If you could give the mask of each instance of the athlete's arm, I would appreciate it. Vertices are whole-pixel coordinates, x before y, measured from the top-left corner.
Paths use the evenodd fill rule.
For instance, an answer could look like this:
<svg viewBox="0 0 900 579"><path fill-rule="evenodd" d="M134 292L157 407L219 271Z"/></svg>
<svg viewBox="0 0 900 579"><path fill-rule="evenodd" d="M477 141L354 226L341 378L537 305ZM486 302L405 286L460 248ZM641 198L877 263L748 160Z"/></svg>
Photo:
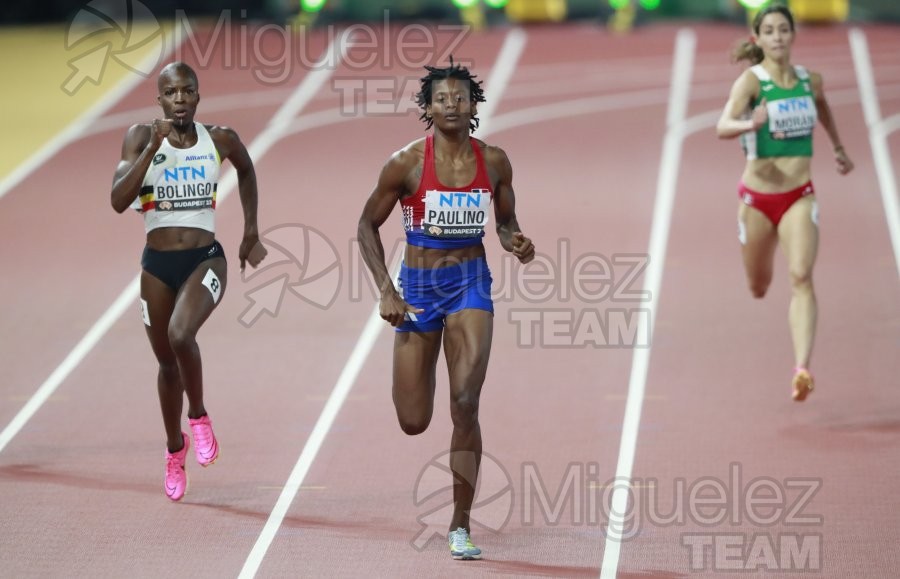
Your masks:
<svg viewBox="0 0 900 579"><path fill-rule="evenodd" d="M497 231L502 247L507 251L511 252L523 263L528 263L534 258L535 248L531 240L522 233L515 212L515 196L512 184L512 168L507 155L501 148L487 146L485 150L485 161L491 171L496 177L496 182L494 186L494 206Z"/></svg>
<svg viewBox="0 0 900 579"><path fill-rule="evenodd" d="M237 175L239 194L242 205L244 217L244 229L242 241L239 249L240 267L243 272L247 261L254 268L260 263L267 253L264 248L259 242L259 235L257 218L258 196L257 182L253 162L246 148L235 131L227 127L209 127L209 132L222 159L228 159L235 169Z"/></svg>
<svg viewBox="0 0 900 579"><path fill-rule="evenodd" d="M139 194L146 173L156 152L160 148L162 141L169 133L172 127L172 120L153 120L152 125L143 124L133 125L128 131L123 141L121 159L115 171L111 193L111 205L116 212L121 213L125 211Z"/></svg>
<svg viewBox="0 0 900 579"><path fill-rule="evenodd" d="M381 317L396 327L403 322L406 312L422 313L423 310L409 306L399 295L394 285L385 263L385 252L379 229L387 219L407 188L406 183L408 175L415 170L421 156L409 147L394 153L382 169L375 187L365 205L358 223L358 239L362 256L372 274L381 295L380 310Z"/></svg>
<svg viewBox="0 0 900 579"><path fill-rule="evenodd" d="M732 86L729 98L717 123L717 136L722 139L731 139L751 131L755 131L766 123L768 119L765 98L753 110L750 119L742 118L750 105L755 99L759 92L759 83L757 77L749 70L747 70L738 77Z"/></svg>
<svg viewBox="0 0 900 579"><path fill-rule="evenodd" d="M825 97L823 77L819 74L810 72L810 81L815 100L818 118L822 125L825 129L832 143L837 170L841 174L848 174L854 167L854 165L847 155L842 144L830 107Z"/></svg>

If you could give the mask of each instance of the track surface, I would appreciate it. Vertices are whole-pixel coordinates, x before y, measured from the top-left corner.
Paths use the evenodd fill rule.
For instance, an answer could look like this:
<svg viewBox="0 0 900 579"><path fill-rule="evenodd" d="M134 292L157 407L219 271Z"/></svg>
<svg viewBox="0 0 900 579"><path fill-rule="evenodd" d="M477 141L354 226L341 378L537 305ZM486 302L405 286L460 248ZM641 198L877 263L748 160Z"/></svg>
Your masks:
<svg viewBox="0 0 900 579"><path fill-rule="evenodd" d="M505 148L513 163L520 221L547 259L524 273L502 254L493 235L487 238L498 298L492 359L480 410L486 457L481 502L472 518L486 560L466 565L449 560L443 540L425 541L445 531L448 475L440 464L451 434L443 362L439 367L438 402L431 428L418 438L406 437L397 426L390 398L392 333L381 330L271 542L261 551L253 549L347 362L352 358L375 302L353 243L358 213L389 153L423 133L414 114L371 114L359 92L354 115L337 87L365 79L370 99L385 103L384 82L413 82L422 72L397 58L397 28L378 38L380 66L352 67L373 53L357 45L256 162L261 195L260 223L273 250L265 267L241 280L236 257L242 221L236 194L220 204L218 235L231 259L226 297L199 337L205 360L206 399L223 453L208 470L188 463L191 487L181 504L169 504L162 491L163 436L155 390L155 366L133 302L0 452L0 557L9 576L235 576L248 567L262 576L471 576L489 574L598 577L602 564L616 566L619 577L714 575L746 566L763 575L813 570L826 577L892 577L900 528L890 506L896 503L900 410L894 391L900 323L897 271L845 28L803 30L793 59L823 73L842 137L858 169L843 179L831 168L825 134L818 134L814 173L821 209L822 239L815 277L821 320L813 362L819 388L803 406L790 402L791 347L786 321L789 290L781 256L769 297L757 303L745 288L736 237L734 190L743 163L736 143L717 141L709 123L683 141L633 470L635 536L623 543L615 562L604 558L608 496L616 471L633 354L628 332L646 319L635 263L645 264L664 138L677 28L660 25L617 38L590 26L526 29L526 44L485 125L488 141ZM90 129L0 199L0 254L7 274L0 281L4 304L0 425L4 429L137 274L142 241L140 219L110 211L106 195L126 126L153 119L154 79L140 83ZM311 71L298 63L280 83L261 83L252 66L227 69L219 53L201 68L200 120L233 126L250 146ZM727 63L727 51L742 29L698 25L687 116L715 118L739 69ZM895 29L873 27L866 32L883 119L900 113L900 41ZM491 79L509 30L470 34L453 54L468 57L481 79ZM808 524L746 504L754 479L783 492L783 507L800 506ZM616 289L594 301L582 294L602 288L578 276L575 263L589 253L610 266L609 281ZM690 489L704 486L707 499L718 481L728 491L722 504L704 507ZM307 58L322 54L330 40L322 30L305 41ZM887 137L893 166L900 166L896 131ZM807 550L792 558L781 557L791 541ZM436 522L417 543L420 517ZM260 312L265 289L276 316ZM435 36L443 48L455 38L446 31ZM398 216L385 236L401 235ZM702 524L725 508L725 521ZM676 508L675 524L659 522ZM299 283L322 271L320 283Z"/></svg>

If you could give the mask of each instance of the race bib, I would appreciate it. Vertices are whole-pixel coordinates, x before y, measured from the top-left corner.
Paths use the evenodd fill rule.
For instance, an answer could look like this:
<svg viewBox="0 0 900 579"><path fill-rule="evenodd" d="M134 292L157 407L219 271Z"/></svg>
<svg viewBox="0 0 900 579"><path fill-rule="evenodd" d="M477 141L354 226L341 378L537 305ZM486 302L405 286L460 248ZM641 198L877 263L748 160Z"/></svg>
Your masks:
<svg viewBox="0 0 900 579"><path fill-rule="evenodd" d="M816 106L813 98L808 96L795 97L777 100L767 103L769 122L769 130L773 138L779 140L800 137L806 137L812 134L817 119Z"/></svg>
<svg viewBox="0 0 900 579"><path fill-rule="evenodd" d="M155 197L155 210L160 211L172 211L206 209L215 206L216 183L209 178L208 174L213 169L204 164L189 164L184 166L178 166L163 169L162 173L157 179L153 193Z"/></svg>
<svg viewBox="0 0 900 579"><path fill-rule="evenodd" d="M481 236L488 221L491 198L490 191L485 189L476 189L468 192L426 191L425 200L425 208L422 227L425 234L432 237L449 238L460 238Z"/></svg>

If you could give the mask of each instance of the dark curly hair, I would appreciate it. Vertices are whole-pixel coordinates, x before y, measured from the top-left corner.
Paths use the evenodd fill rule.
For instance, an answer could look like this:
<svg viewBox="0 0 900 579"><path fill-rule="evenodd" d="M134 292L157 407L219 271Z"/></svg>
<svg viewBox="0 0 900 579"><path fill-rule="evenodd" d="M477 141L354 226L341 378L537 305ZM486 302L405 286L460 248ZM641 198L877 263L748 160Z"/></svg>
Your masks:
<svg viewBox="0 0 900 579"><path fill-rule="evenodd" d="M469 82L470 98L473 103L485 102L484 92L481 86L483 81L475 81L477 75L471 74L468 68L454 63L451 54L450 61L450 66L445 68L425 66L428 74L420 79L421 91L415 94L415 101L423 111L419 119L426 123L426 131L433 126L433 119L427 115L426 107L432 103L432 82L452 78ZM470 132L474 132L480 123L476 115L470 118Z"/></svg>

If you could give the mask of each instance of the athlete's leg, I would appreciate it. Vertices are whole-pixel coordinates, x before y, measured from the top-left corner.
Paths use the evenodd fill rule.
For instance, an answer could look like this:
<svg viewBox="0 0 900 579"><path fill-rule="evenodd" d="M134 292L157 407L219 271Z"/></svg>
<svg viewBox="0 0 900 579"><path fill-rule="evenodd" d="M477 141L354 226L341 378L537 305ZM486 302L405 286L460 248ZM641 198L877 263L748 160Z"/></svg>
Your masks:
<svg viewBox="0 0 900 579"><path fill-rule="evenodd" d="M444 337L444 344L450 380L451 414L453 425L450 466L455 478L454 493L454 512L450 526L451 531L461 527L470 531L470 513L475 491L482 450L482 440L478 415L481 390L486 376L492 341L493 313L480 309L465 309L447 316Z"/></svg>
<svg viewBox="0 0 900 579"><path fill-rule="evenodd" d="M442 330L426 332L395 332L393 360L393 379L392 394L398 421L402 430L409 435L416 435L425 431L430 423L433 411L435 388L435 374L437 361L441 345Z"/></svg>
<svg viewBox="0 0 900 579"><path fill-rule="evenodd" d="M796 367L808 368L813 345L817 319L817 305L814 290L812 276L818 245L817 205L814 196L806 196L795 202L785 214L779 224L778 231L780 242L787 258L792 292L789 314L789 320L794 348Z"/></svg>
<svg viewBox="0 0 900 579"><path fill-rule="evenodd" d="M141 299L146 303L142 304L146 332L159 365L157 386L167 440L167 447L170 452L176 452L182 449L183 445L181 422L184 389L180 377L176 357L169 344L168 331L169 322L174 308L176 294L174 290L148 272L142 270L141 279Z"/></svg>
<svg viewBox="0 0 900 579"><path fill-rule="evenodd" d="M741 203L738 214L739 236L742 246L742 256L749 288L755 299L764 297L772 280L773 272L774 255L778 239L776 230L770 219L758 210Z"/></svg>
<svg viewBox="0 0 900 579"><path fill-rule="evenodd" d="M176 358L183 386L188 399L188 417L196 419L206 414L203 399L202 361L196 338L199 329L220 302L225 290L227 273L226 261L221 256L203 262L192 272L179 291L168 327L168 341Z"/></svg>

